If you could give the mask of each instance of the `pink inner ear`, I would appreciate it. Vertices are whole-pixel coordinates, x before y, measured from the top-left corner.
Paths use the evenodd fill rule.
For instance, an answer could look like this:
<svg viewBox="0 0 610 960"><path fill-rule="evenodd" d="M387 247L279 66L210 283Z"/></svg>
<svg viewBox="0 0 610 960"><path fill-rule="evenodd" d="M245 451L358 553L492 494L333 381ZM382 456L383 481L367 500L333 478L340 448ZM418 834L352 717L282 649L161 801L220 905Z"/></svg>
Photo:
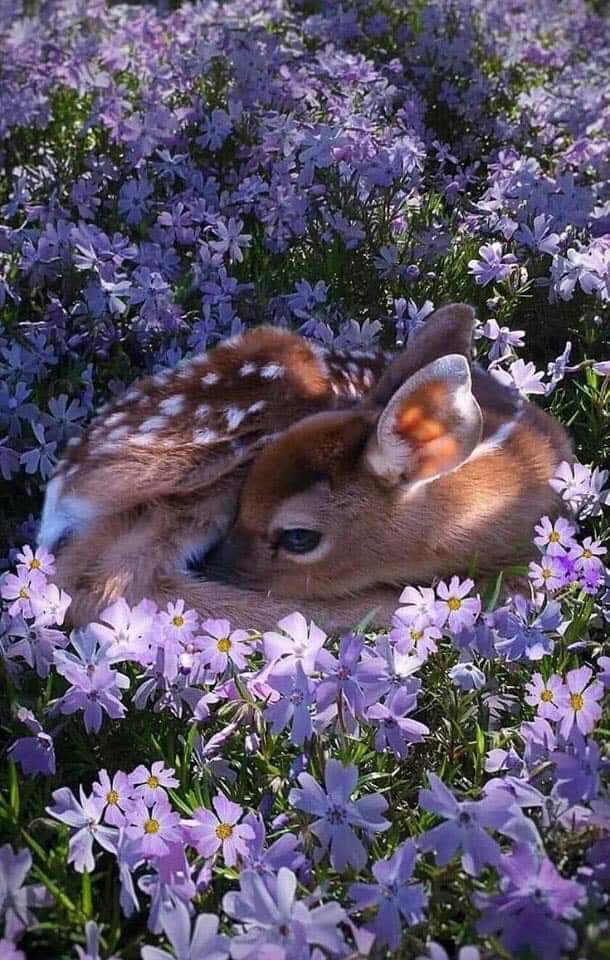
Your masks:
<svg viewBox="0 0 610 960"><path fill-rule="evenodd" d="M394 430L412 449L417 456L416 479L424 479L446 472L456 466L463 457L463 444L454 432L459 422L447 384L441 381L430 381L417 389L406 398L395 415Z"/></svg>

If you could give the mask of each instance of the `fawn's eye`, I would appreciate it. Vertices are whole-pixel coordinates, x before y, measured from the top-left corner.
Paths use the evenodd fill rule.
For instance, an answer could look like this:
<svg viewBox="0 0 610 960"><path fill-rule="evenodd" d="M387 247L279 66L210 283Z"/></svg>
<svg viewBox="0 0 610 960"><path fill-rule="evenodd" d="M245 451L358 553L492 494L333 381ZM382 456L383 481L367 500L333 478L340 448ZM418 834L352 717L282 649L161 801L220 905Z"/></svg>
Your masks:
<svg viewBox="0 0 610 960"><path fill-rule="evenodd" d="M277 538L276 545L290 553L299 554L305 554L311 552L319 545L322 535L317 531L301 528L293 528L281 531Z"/></svg>

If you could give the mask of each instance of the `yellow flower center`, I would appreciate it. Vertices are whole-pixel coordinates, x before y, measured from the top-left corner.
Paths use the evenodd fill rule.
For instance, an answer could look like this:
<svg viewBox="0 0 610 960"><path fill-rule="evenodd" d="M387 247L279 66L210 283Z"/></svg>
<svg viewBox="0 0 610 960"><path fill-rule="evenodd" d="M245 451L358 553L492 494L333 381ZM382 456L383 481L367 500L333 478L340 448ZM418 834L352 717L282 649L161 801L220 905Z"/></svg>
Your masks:
<svg viewBox="0 0 610 960"><path fill-rule="evenodd" d="M584 549L582 553L582 558L586 559L590 559L594 556L593 555L592 551L588 549Z"/></svg>
<svg viewBox="0 0 610 960"><path fill-rule="evenodd" d="M219 639L217 643L217 648L220 652L226 654L230 652L231 646L231 640L227 637Z"/></svg>
<svg viewBox="0 0 610 960"><path fill-rule="evenodd" d="M106 796L106 800L109 805L117 805L119 801L119 796L118 792L114 790L110 790Z"/></svg>
<svg viewBox="0 0 610 960"><path fill-rule="evenodd" d="M147 834L156 834L160 828L160 824L158 820L152 818L145 821L144 826L144 832Z"/></svg>
<svg viewBox="0 0 610 960"><path fill-rule="evenodd" d="M185 621L183 617L179 615L175 615L172 619L172 624L176 627L181 627L183 626Z"/></svg>
<svg viewBox="0 0 610 960"><path fill-rule="evenodd" d="M541 700L544 702L553 702L553 694L551 690L546 689L542 692L541 696Z"/></svg>
<svg viewBox="0 0 610 960"><path fill-rule="evenodd" d="M423 631L415 629L412 629L410 633L411 638L413 641L417 641L421 639L423 636Z"/></svg>
<svg viewBox="0 0 610 960"><path fill-rule="evenodd" d="M147 786L152 789L155 789L159 787L159 780L155 775L150 775L147 780L146 783Z"/></svg>
<svg viewBox="0 0 610 960"><path fill-rule="evenodd" d="M229 824L225 823L220 823L215 832L218 839L222 841L229 839L232 835L233 831L233 827Z"/></svg>
<svg viewBox="0 0 610 960"><path fill-rule="evenodd" d="M30 563L29 568L32 570L41 568L41 563L39 559L37 558L33 558Z"/></svg>
<svg viewBox="0 0 610 960"><path fill-rule="evenodd" d="M543 567L541 571L542 578L545 580L549 579L552 575L552 571L551 569L547 567Z"/></svg>
<svg viewBox="0 0 610 960"><path fill-rule="evenodd" d="M573 693L570 697L570 704L573 710L577 712L582 709L584 704L584 700L581 694L577 693Z"/></svg>
<svg viewBox="0 0 610 960"><path fill-rule="evenodd" d="M462 604L460 599L455 597L450 597L447 602L448 607L452 611L456 611L460 609Z"/></svg>
<svg viewBox="0 0 610 960"><path fill-rule="evenodd" d="M29 594L26 588L22 587L19 592L19 597L22 599L29 599Z"/></svg>
<svg viewBox="0 0 610 960"><path fill-rule="evenodd" d="M557 531L553 531L549 536L549 542L551 543L555 543L559 542L561 538L559 533Z"/></svg>

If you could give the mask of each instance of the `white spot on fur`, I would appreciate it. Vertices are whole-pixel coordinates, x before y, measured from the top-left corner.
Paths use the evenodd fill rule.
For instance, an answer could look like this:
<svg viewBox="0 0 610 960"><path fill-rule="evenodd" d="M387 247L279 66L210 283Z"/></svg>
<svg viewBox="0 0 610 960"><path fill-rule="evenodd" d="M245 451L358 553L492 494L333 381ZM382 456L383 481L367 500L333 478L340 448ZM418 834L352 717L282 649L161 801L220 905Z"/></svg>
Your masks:
<svg viewBox="0 0 610 960"><path fill-rule="evenodd" d="M203 404L198 406L195 411L195 415L200 418L204 418L208 417L211 411L211 407L207 404Z"/></svg>
<svg viewBox="0 0 610 960"><path fill-rule="evenodd" d="M138 429L138 433L147 433L162 429L167 425L167 418L163 416L154 416L142 422Z"/></svg>
<svg viewBox="0 0 610 960"><path fill-rule="evenodd" d="M79 465L73 465L66 473L66 478L69 478L73 476L77 473L78 473L80 468Z"/></svg>
<svg viewBox="0 0 610 960"><path fill-rule="evenodd" d="M220 381L220 377L216 372L211 371L203 376L201 379L201 383L206 386L210 386L215 384Z"/></svg>
<svg viewBox="0 0 610 960"><path fill-rule="evenodd" d="M261 368L260 375L263 379L272 380L282 377L285 371L282 365L275 363L269 363Z"/></svg>
<svg viewBox="0 0 610 960"><path fill-rule="evenodd" d="M134 401L142 396L140 389L132 389L125 394L118 402L121 405Z"/></svg>
<svg viewBox="0 0 610 960"><path fill-rule="evenodd" d="M107 437L107 441L112 442L118 440L127 436L130 431L130 427L126 425L115 428L109 433Z"/></svg>
<svg viewBox="0 0 610 960"><path fill-rule="evenodd" d="M152 377L152 383L157 386L165 385L171 378L174 372L170 370L164 370Z"/></svg>
<svg viewBox="0 0 610 960"><path fill-rule="evenodd" d="M150 432L137 435L133 435L128 438L128 442L134 445L141 446L145 446L150 445L157 442L158 438L151 432Z"/></svg>
<svg viewBox="0 0 610 960"><path fill-rule="evenodd" d="M374 376L372 372L369 368L366 368L363 373L363 382L366 387L370 387L374 381Z"/></svg>
<svg viewBox="0 0 610 960"><path fill-rule="evenodd" d="M116 425L120 423L128 415L123 410L118 412L114 413L106 419L105 423L107 427L111 427Z"/></svg>
<svg viewBox="0 0 610 960"><path fill-rule="evenodd" d="M193 442L198 445L208 445L214 442L218 436L216 432L208 429L205 429L200 431L196 431L193 435Z"/></svg>
<svg viewBox="0 0 610 960"><path fill-rule="evenodd" d="M247 411L243 409L233 407L229 407L225 412L225 416L227 423L227 428L230 432L236 429L247 415Z"/></svg>
<svg viewBox="0 0 610 960"><path fill-rule="evenodd" d="M251 375L255 373L257 369L257 365L255 363L248 361L243 364L239 371L239 376L244 377Z"/></svg>
<svg viewBox="0 0 610 960"><path fill-rule="evenodd" d="M511 436L521 419L522 410L514 418L504 423L491 435L485 440L478 444L467 460L473 460L502 448L507 439Z"/></svg>
<svg viewBox="0 0 610 960"><path fill-rule="evenodd" d="M72 437L74 438L70 438L67 442L67 446L71 448L73 448L79 446L81 442L81 438L79 437Z"/></svg>
<svg viewBox="0 0 610 960"><path fill-rule="evenodd" d="M185 399L183 395L174 395L176 396L169 397L165 399L159 404L159 408L164 414L171 415L179 414L184 409Z"/></svg>
<svg viewBox="0 0 610 960"><path fill-rule="evenodd" d="M248 413L252 414L256 414L262 411L266 407L267 403L263 400L259 400L248 407Z"/></svg>

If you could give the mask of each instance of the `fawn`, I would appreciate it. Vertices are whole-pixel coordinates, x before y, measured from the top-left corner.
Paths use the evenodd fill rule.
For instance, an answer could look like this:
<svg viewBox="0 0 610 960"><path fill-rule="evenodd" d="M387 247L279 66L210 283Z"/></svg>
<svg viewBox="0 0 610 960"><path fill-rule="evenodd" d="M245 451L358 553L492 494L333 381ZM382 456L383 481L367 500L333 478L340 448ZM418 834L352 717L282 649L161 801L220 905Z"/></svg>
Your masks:
<svg viewBox="0 0 610 960"><path fill-rule="evenodd" d="M300 604L300 593L288 601L205 580L205 553L227 532L235 516L239 493L249 464L266 443L304 416L353 405L378 379L389 359L382 351L323 350L293 333L264 326L222 343L210 352L135 384L123 397L101 411L81 439L71 441L46 491L38 542L56 553L57 581L73 598L69 613L74 626L93 620L102 608L121 595L133 604L146 596L161 604L181 597L204 616L225 617L238 625L267 627L299 606L304 612L338 626L350 624L373 607L382 605L388 617L396 602L391 591L377 591L353 604L347 599L328 604Z"/></svg>
<svg viewBox="0 0 610 960"><path fill-rule="evenodd" d="M72 620L81 624L120 594L133 603L145 596L160 603L179 597L205 616L227 617L238 625L264 627L296 608L332 627L351 625L373 607L382 623L396 606L395 587L471 569L483 574L529 559L533 527L542 514L558 512L558 499L548 482L558 462L571 456L569 440L558 422L470 363L475 313L470 307L454 303L434 313L391 363L385 353L323 351L293 334L264 327L222 344L208 355L140 383L94 422L82 442L72 447L48 487L39 541L57 552L58 580L73 597Z"/></svg>
<svg viewBox="0 0 610 960"><path fill-rule="evenodd" d="M560 461L572 458L570 440L559 422L470 362L475 312L465 305L451 305L433 314L388 367L370 392L353 409L320 412L300 420L268 444L256 459L245 480L236 523L206 558L208 575L229 584L270 591L275 597L335 598L385 585L429 582L438 577L475 571L482 577L532 558L533 528L543 514L558 514L562 505L548 482Z"/></svg>

